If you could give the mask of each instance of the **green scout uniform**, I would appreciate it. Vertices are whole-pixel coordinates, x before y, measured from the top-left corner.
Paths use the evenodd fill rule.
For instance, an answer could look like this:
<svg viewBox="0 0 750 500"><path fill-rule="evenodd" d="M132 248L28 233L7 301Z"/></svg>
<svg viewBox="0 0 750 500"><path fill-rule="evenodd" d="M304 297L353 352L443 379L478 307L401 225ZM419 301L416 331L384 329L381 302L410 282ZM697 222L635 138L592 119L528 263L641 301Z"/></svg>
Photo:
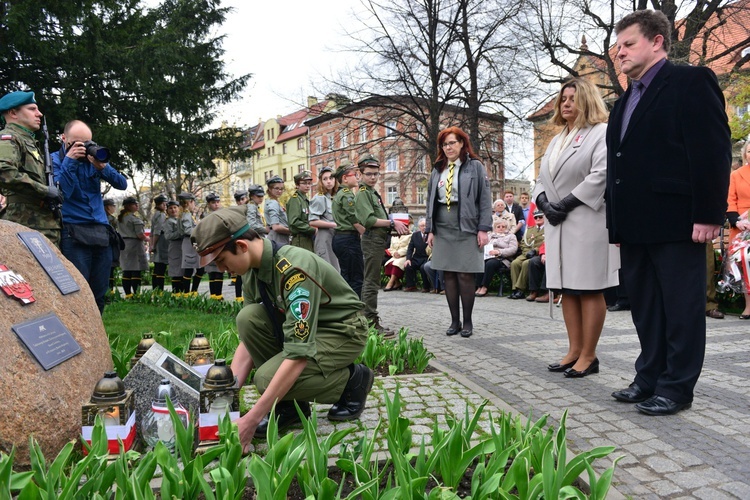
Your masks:
<svg viewBox="0 0 750 500"><path fill-rule="evenodd" d="M347 187L339 189L334 196L332 203L332 211L334 220L337 225L334 231L343 233L352 232L357 232L354 224L359 222L355 210L355 194Z"/></svg>
<svg viewBox="0 0 750 500"><path fill-rule="evenodd" d="M306 195L297 189L287 202L286 208L290 229L292 236L291 245L298 247L314 252L314 246L313 237L315 234L315 229L309 225L309 200Z"/></svg>
<svg viewBox="0 0 750 500"><path fill-rule="evenodd" d="M125 215L119 225L118 231L125 242L125 248L120 255L120 265L123 271L145 271L148 267L148 263L143 241L137 237L144 233L145 223L134 213L130 212Z"/></svg>
<svg viewBox="0 0 750 500"><path fill-rule="evenodd" d="M377 219L388 219L388 215L378 192L362 182L355 198L355 211L358 220L366 229L361 241L361 245L364 258L364 272L362 292L362 300L365 306L364 313L368 320L378 323L377 300L378 291L380 287L382 262L389 232L387 227L373 227Z"/></svg>
<svg viewBox="0 0 750 500"><path fill-rule="evenodd" d="M521 251L520 255L511 262L511 277L512 289L525 291L528 290L528 259L526 255L529 251L534 250L538 251L544 241L544 229L534 226L527 229L520 242Z"/></svg>
<svg viewBox="0 0 750 500"><path fill-rule="evenodd" d="M283 400L315 401L322 403L336 403L341 396L350 376L349 367L361 353L366 343L368 330L367 321L361 313L362 304L352 290L332 266L313 253L293 246L280 247L274 255L271 241L265 239L260 267L243 274L243 293L245 306L237 316L238 334L257 368L254 381L260 393L264 393L284 359L307 358L308 362L298 379L285 396ZM283 345L276 336L274 326L262 302L260 286L264 286L269 299L273 304L276 320L283 333Z"/></svg>
<svg viewBox="0 0 750 500"><path fill-rule="evenodd" d="M3 218L37 230L51 240L55 245L59 245L61 226L44 200L48 193L43 157L38 148L33 131L14 123L9 123L0 132L0 191L7 199L7 208Z"/></svg>

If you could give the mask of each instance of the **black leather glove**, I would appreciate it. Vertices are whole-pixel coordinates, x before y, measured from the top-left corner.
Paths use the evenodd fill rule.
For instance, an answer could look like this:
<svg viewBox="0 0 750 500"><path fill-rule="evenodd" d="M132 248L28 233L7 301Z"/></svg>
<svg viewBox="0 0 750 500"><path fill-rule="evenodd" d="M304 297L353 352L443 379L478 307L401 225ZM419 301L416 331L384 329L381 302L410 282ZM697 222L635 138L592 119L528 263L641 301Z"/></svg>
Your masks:
<svg viewBox="0 0 750 500"><path fill-rule="evenodd" d="M63 198L59 190L56 186L52 185L53 186L48 186L47 195L46 193L45 199L55 202L59 203L63 203Z"/></svg>
<svg viewBox="0 0 750 500"><path fill-rule="evenodd" d="M533 249L526 253L526 258L530 259L537 255L537 250Z"/></svg>
<svg viewBox="0 0 750 500"><path fill-rule="evenodd" d="M550 204L553 209L567 214L575 208L583 204L583 202L576 197L571 193L558 202L551 202Z"/></svg>
<svg viewBox="0 0 750 500"><path fill-rule="evenodd" d="M567 214L553 207L553 204L549 202L546 196L546 193L542 192L536 197L536 203L538 208L543 211L548 221L552 226L556 226L565 220Z"/></svg>
<svg viewBox="0 0 750 500"><path fill-rule="evenodd" d="M731 228L736 228L736 225L739 220L740 217L738 212L726 212L726 217L730 224Z"/></svg>

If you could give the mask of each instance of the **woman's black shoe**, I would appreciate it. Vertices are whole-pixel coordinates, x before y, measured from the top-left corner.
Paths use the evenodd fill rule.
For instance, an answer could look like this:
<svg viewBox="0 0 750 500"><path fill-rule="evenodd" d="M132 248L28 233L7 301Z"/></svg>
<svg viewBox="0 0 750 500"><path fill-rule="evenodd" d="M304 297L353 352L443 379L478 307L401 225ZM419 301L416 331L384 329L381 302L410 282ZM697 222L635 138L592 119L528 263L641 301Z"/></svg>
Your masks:
<svg viewBox="0 0 750 500"><path fill-rule="evenodd" d="M577 359L573 361L565 364L556 363L550 364L547 367L549 371L554 372L563 372L568 369L575 365L577 361Z"/></svg>
<svg viewBox="0 0 750 500"><path fill-rule="evenodd" d="M581 371L574 370L573 368L569 368L564 371L564 376L568 378L579 378L584 377L592 373L599 373L599 363L598 358L595 358L593 362L585 370Z"/></svg>
<svg viewBox="0 0 750 500"><path fill-rule="evenodd" d="M462 329L460 332L461 337L465 338L469 338L473 333L473 328L469 328L471 329Z"/></svg>
<svg viewBox="0 0 750 500"><path fill-rule="evenodd" d="M459 322L458 326L454 327L452 326L447 329L446 334L446 335L451 336L457 335L462 329L462 326Z"/></svg>

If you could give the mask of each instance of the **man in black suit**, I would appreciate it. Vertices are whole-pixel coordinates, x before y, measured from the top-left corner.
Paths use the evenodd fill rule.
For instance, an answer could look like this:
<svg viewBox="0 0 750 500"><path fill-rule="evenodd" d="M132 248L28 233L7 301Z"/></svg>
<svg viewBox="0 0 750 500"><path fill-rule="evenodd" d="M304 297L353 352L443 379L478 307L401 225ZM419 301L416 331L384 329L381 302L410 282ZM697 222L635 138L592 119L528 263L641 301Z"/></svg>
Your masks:
<svg viewBox="0 0 750 500"><path fill-rule="evenodd" d="M629 14L616 25L618 58L622 71L632 80L628 90L614 105L607 130L608 162L606 201L610 242L620 244L623 277L630 297L632 315L641 345L641 352L635 363L636 377L629 387L611 394L617 400L636 404L638 411L650 415L670 415L691 406L694 388L703 366L706 339L705 320L706 284L705 243L715 238L725 217L731 158L731 143L723 95L713 72L705 67L675 66L667 60L670 42L671 26L665 15L657 11L642 10ZM659 217L643 217L644 210Z"/></svg>
<svg viewBox="0 0 750 500"><path fill-rule="evenodd" d="M418 222L418 231L413 232L407 249L405 265L405 278L406 282L404 291L409 292L416 291L416 273L418 269L421 274L423 286L423 293L429 293L431 288L428 276L424 268L424 264L428 261L429 257L427 253L428 248L425 231L426 227L426 223L425 218L420 218Z"/></svg>

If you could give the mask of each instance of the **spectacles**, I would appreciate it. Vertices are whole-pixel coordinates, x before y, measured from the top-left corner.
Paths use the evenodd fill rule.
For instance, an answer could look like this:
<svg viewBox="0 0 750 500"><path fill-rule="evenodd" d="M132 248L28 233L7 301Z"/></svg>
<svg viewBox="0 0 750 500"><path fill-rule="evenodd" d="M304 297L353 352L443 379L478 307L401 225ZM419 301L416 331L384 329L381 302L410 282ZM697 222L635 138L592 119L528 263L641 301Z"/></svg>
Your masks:
<svg viewBox="0 0 750 500"><path fill-rule="evenodd" d="M343 177L347 177L352 176L359 177L361 174L358 172L351 172L344 174Z"/></svg>
<svg viewBox="0 0 750 500"><path fill-rule="evenodd" d="M380 172L369 172L367 173L361 174L366 177L378 177L380 174Z"/></svg>
<svg viewBox="0 0 750 500"><path fill-rule="evenodd" d="M443 143L442 148L444 149L448 147L452 147L451 148L460 142L461 141L451 141Z"/></svg>
<svg viewBox="0 0 750 500"><path fill-rule="evenodd" d="M538 215L540 216L534 216L534 219L542 219L545 217L542 215Z"/></svg>

